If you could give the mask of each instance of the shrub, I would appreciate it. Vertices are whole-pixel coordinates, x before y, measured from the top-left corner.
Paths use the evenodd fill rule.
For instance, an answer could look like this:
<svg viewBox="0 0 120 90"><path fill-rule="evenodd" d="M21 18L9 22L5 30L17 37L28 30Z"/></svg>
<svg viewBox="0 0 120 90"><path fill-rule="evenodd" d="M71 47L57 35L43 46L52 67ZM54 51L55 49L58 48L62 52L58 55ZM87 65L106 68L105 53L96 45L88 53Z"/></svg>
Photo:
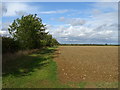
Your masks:
<svg viewBox="0 0 120 90"><path fill-rule="evenodd" d="M19 46L18 42L13 39L14 38L6 37L2 37L2 53L6 53L9 52L13 53L19 50L20 49Z"/></svg>

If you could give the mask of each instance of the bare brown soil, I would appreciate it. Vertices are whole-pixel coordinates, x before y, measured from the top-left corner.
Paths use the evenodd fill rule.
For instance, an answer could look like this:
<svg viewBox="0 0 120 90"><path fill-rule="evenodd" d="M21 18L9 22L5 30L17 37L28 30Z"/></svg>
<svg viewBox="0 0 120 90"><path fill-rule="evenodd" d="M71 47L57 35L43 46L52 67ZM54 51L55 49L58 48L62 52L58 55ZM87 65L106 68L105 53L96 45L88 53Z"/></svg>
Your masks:
<svg viewBox="0 0 120 90"><path fill-rule="evenodd" d="M77 82L75 83L85 82L89 82L89 84L85 87L89 88L89 87L93 88L94 87L96 88L97 83L101 82L102 83L107 82L109 85L109 83L118 82L118 47L116 46L60 46L58 49L55 60L57 62L58 70L58 74L59 78L62 83ZM94 84L91 83L96 83L96 85Z"/></svg>

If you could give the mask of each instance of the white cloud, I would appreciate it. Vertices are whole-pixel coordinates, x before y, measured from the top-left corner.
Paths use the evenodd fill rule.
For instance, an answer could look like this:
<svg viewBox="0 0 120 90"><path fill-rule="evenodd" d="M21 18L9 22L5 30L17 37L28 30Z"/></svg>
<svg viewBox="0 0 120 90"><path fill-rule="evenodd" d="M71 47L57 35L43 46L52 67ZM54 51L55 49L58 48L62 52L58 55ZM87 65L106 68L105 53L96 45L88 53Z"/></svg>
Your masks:
<svg viewBox="0 0 120 90"><path fill-rule="evenodd" d="M67 24L69 24L73 26L84 25L86 22L87 21L80 18L69 18L61 17L57 20L63 22L65 22Z"/></svg>
<svg viewBox="0 0 120 90"><path fill-rule="evenodd" d="M92 13L93 15L97 15L101 14L101 11L97 9L93 9Z"/></svg>
<svg viewBox="0 0 120 90"><path fill-rule="evenodd" d="M51 32L50 33L62 43L64 42L69 43L69 42L71 43L75 43L76 40L76 43L112 43L116 42L117 44L118 35L117 37L118 32L111 29L110 30L108 29L101 31L97 30L99 31L97 31L91 28L83 26L71 26L67 27L65 25L61 26L57 27L59 28L52 28L47 30ZM73 41L75 42L72 42Z"/></svg>
<svg viewBox="0 0 120 90"><path fill-rule="evenodd" d="M111 2L100 2L96 2L96 4L94 4L94 8L96 8L100 10L104 10L103 11L107 9L112 10L110 9L114 10L118 10L118 2L112 2L113 1L111 0ZM103 0L103 1L104 1L105 0Z"/></svg>
<svg viewBox="0 0 120 90"><path fill-rule="evenodd" d="M0 30L0 35L5 36L10 36L8 29L8 28L11 23L9 22L5 22L7 23L2 23L2 26Z"/></svg>
<svg viewBox="0 0 120 90"><path fill-rule="evenodd" d="M66 9L64 10L60 10L52 11L48 11L38 12L41 14L54 14L65 13L69 11Z"/></svg>
<svg viewBox="0 0 120 90"><path fill-rule="evenodd" d="M20 15L24 15L28 13L28 14L31 13L35 13L38 9L38 7L34 6L31 7L31 6L25 3L3 3L2 6L3 16L13 16Z"/></svg>
<svg viewBox="0 0 120 90"><path fill-rule="evenodd" d="M93 14L93 16L88 19L86 19L84 23L81 26L82 21L80 21L84 19L76 18L69 18L61 17L60 16L59 21L63 22L67 23L59 26L55 26L48 28L48 31L62 43L92 43L117 43L118 37L118 29L117 25L118 25L117 19L118 19L117 12L110 12L106 13L100 12L101 13L97 15Z"/></svg>
<svg viewBox="0 0 120 90"><path fill-rule="evenodd" d="M59 20L60 21L64 22L65 21L65 17L60 17Z"/></svg>
<svg viewBox="0 0 120 90"><path fill-rule="evenodd" d="M21 15L19 16L32 13L43 14L56 14L65 13L69 11L67 9L61 10L49 11L45 11L37 12L40 11L41 6L37 7L38 6L32 6L32 8L29 4L23 3L18 2L20 3L15 2L17 3L3 3L2 6L3 16L12 16ZM0 13L2 13L1 11Z"/></svg>
<svg viewBox="0 0 120 90"><path fill-rule="evenodd" d="M14 16L18 13L15 12L19 12L25 10L23 11L27 11L28 6L26 4L20 3L5 3L5 6L3 2L4 7L3 9L3 13L6 9L6 13L4 13L4 16Z"/></svg>
<svg viewBox="0 0 120 90"><path fill-rule="evenodd" d="M79 25L83 25L87 22L85 20L78 18L74 18L70 20L69 19L67 23L69 23L73 26Z"/></svg>
<svg viewBox="0 0 120 90"><path fill-rule="evenodd" d="M77 18L72 18L60 17L60 18L56 20L58 21L66 23L62 25L52 26L51 25L49 29L49 26L47 30L56 38L57 38L60 43L105 43L103 44L108 43L117 43L118 41L118 21L117 23L118 19L118 13L113 11L114 12L102 12L98 10L100 9L93 9L94 13L92 13L92 16L84 20L85 19Z"/></svg>
<svg viewBox="0 0 120 90"><path fill-rule="evenodd" d="M9 33L10 32L5 31L1 31L0 29L0 36L10 36Z"/></svg>
<svg viewBox="0 0 120 90"><path fill-rule="evenodd" d="M114 24L118 24L118 13L116 12L110 12L108 13L102 13L98 15L93 15L89 21L87 22L87 26L88 25L94 28L94 29L101 26L106 25L106 27L110 27L109 26Z"/></svg>

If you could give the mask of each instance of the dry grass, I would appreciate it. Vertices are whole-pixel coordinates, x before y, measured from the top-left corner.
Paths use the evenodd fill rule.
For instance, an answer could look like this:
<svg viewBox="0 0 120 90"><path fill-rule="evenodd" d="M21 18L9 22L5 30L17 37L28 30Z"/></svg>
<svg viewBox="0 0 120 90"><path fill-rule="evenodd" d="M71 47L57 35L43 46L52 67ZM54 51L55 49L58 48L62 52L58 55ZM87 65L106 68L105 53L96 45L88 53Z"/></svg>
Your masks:
<svg viewBox="0 0 120 90"><path fill-rule="evenodd" d="M111 83L118 82L118 47L116 46L60 46L57 53L58 53L57 58L54 60L57 62L59 74L60 81L64 83L73 82L86 82L93 83L95 84L90 84L85 87L93 87L100 86L100 84L104 86L103 87L117 87L117 85L114 85L112 86ZM109 83L107 84L102 84L106 82ZM109 84L109 86L107 85Z"/></svg>
<svg viewBox="0 0 120 90"><path fill-rule="evenodd" d="M14 60L22 56L30 54L38 50L39 49L35 49L31 50L26 50L22 51L22 50L15 53L7 53L2 55L2 63L6 63L5 62L10 60Z"/></svg>

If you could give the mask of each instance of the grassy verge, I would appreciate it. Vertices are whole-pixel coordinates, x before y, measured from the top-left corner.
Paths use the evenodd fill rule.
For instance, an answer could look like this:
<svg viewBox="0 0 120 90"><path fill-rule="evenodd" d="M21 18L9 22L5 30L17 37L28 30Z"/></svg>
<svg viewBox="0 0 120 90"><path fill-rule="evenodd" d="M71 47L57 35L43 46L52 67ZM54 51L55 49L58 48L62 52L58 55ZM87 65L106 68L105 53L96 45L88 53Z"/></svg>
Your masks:
<svg viewBox="0 0 120 90"><path fill-rule="evenodd" d="M16 59L6 61L3 66L3 85L2 83L3 88L68 88L68 86L60 83L57 77L57 68L56 63L52 60L53 58L53 54L56 49L54 48L43 48L45 49L35 51L34 53L27 55L22 56L18 58L14 58Z"/></svg>

